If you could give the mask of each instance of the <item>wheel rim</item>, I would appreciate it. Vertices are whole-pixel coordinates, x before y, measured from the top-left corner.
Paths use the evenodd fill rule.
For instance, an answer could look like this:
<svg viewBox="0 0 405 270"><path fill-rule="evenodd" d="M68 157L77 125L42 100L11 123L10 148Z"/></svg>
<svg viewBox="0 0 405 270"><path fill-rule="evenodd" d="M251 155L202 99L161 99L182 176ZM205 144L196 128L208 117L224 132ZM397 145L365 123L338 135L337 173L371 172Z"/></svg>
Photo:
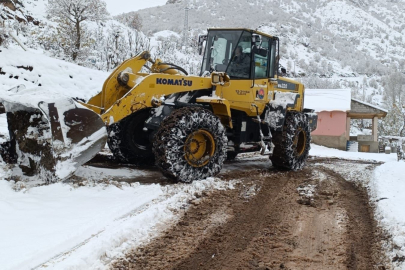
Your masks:
<svg viewBox="0 0 405 270"><path fill-rule="evenodd" d="M187 160L188 164L194 167L202 167L208 164L210 160L213 156L215 152L215 141L212 135L207 130L200 129L190 134L187 138L184 146L185 158Z"/></svg>
<svg viewBox="0 0 405 270"><path fill-rule="evenodd" d="M297 133L294 140L294 145L298 156L302 155L304 153L306 146L306 134L304 130L300 128Z"/></svg>

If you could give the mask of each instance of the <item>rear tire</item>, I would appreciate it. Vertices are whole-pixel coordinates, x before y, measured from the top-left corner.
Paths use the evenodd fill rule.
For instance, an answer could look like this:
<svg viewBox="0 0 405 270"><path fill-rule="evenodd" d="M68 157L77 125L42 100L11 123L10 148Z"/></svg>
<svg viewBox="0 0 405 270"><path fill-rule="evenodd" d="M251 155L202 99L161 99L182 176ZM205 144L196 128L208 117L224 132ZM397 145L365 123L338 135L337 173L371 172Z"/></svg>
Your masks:
<svg viewBox="0 0 405 270"><path fill-rule="evenodd" d="M273 142L275 146L273 154L270 158L273 165L274 166L281 169L292 170L299 170L303 168L308 157L310 146L311 137L310 130L306 116L302 113L292 113L288 112L287 114L282 132L274 132L273 137Z"/></svg>
<svg viewBox="0 0 405 270"><path fill-rule="evenodd" d="M225 129L218 118L209 111L199 107L186 107L176 110L162 122L158 131L155 136L153 148L157 167L161 170L163 174L178 181L189 183L195 180L203 179L217 175L220 171L227 154L226 155L227 138L225 133Z"/></svg>
<svg viewBox="0 0 405 270"><path fill-rule="evenodd" d="M108 138L107 143L115 158L121 162L125 163L140 164L153 164L154 160L152 150L152 144L149 139L149 134L143 131L145 121L149 116L149 110L142 110L120 121L109 126L108 131Z"/></svg>

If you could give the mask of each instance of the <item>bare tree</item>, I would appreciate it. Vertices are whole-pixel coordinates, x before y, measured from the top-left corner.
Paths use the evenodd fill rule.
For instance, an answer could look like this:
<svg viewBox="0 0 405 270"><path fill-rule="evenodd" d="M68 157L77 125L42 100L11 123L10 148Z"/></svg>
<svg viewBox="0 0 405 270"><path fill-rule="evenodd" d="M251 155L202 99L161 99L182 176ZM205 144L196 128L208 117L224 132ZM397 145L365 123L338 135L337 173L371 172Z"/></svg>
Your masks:
<svg viewBox="0 0 405 270"><path fill-rule="evenodd" d="M57 21L64 24L64 29L69 29L69 38L73 38L72 59L76 60L80 52L82 44L83 24L84 21L96 21L105 20L109 14L106 9L106 3L101 0L49 0L49 3L47 7L47 12L50 17L56 18Z"/></svg>
<svg viewBox="0 0 405 270"><path fill-rule="evenodd" d="M130 15L128 22L128 26L138 31L140 31L142 27L142 20L139 14L134 14L134 13Z"/></svg>
<svg viewBox="0 0 405 270"><path fill-rule="evenodd" d="M130 13L119 14L121 15L114 16L114 19L126 25L132 29L136 31L141 31L141 29L143 25L142 19L139 14L138 14L134 12L128 12Z"/></svg>

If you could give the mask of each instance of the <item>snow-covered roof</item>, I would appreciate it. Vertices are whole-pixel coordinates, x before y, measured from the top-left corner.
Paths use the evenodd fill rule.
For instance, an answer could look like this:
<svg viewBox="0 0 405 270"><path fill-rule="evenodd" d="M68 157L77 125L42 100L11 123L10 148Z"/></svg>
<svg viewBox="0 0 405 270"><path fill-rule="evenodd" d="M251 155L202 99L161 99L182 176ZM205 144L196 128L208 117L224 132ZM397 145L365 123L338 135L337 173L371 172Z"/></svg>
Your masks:
<svg viewBox="0 0 405 270"><path fill-rule="evenodd" d="M326 111L350 111L351 105L351 89L305 89L304 108L313 109L317 112Z"/></svg>
<svg viewBox="0 0 405 270"><path fill-rule="evenodd" d="M388 112L388 110L382 108L372 104L362 101L353 98L352 100L365 105L381 111L389 113Z"/></svg>

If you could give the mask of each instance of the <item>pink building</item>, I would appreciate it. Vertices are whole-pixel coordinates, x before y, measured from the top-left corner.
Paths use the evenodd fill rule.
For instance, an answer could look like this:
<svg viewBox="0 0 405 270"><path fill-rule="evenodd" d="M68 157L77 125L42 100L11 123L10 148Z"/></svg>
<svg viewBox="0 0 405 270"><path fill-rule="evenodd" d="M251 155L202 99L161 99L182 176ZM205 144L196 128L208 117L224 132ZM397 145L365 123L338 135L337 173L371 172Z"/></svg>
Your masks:
<svg viewBox="0 0 405 270"><path fill-rule="evenodd" d="M304 105L305 108L314 109L318 116L318 122L317 129L311 133L313 142L317 144L342 150L346 150L348 140L358 142L358 151L365 152L378 152L378 137L377 133L378 119L386 116L387 111L370 104L357 100L351 98L351 89L306 89ZM372 119L372 135L361 135L354 137L350 137L350 125L351 119Z"/></svg>
<svg viewBox="0 0 405 270"><path fill-rule="evenodd" d="M317 144L339 149L346 150L346 144L350 137L350 121L347 116L348 112L350 111L351 99L351 89L306 89L305 96L304 107L307 108L314 109L318 116L318 120L317 129L312 132L312 141Z"/></svg>

